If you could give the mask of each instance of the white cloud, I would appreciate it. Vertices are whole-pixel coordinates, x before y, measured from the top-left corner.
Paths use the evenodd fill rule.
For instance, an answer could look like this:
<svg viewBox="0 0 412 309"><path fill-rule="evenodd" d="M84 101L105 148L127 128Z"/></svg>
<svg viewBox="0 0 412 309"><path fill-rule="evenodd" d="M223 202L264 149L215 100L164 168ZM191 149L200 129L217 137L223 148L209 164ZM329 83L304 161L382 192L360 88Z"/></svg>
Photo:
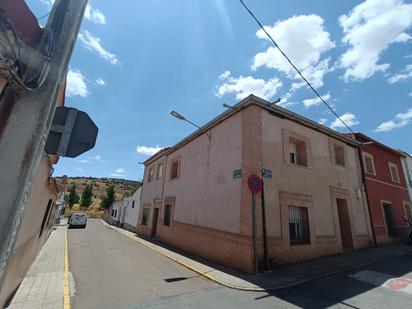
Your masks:
<svg viewBox="0 0 412 309"><path fill-rule="evenodd" d="M227 70L228 71L226 71L219 76L219 78L220 80L224 80L228 78L231 74L231 72Z"/></svg>
<svg viewBox="0 0 412 309"><path fill-rule="evenodd" d="M106 24L106 20L105 16L100 10L92 8L91 5L88 4L86 7L84 15L85 18L97 24Z"/></svg>
<svg viewBox="0 0 412 309"><path fill-rule="evenodd" d="M381 71L385 71L389 68L390 64L386 63L379 63L381 54L391 43L398 42L404 42L407 38L407 34L403 32L412 25L412 4L406 4L401 0L367 0L352 9L349 14L340 16L339 23L343 30L344 36L342 42L351 46L339 59L339 66L345 69L344 80L360 80L368 78L377 72Z"/></svg>
<svg viewBox="0 0 412 309"><path fill-rule="evenodd" d="M401 33L397 36L393 42L396 43L404 43L412 39L412 35L411 37L408 33L402 32L404 33Z"/></svg>
<svg viewBox="0 0 412 309"><path fill-rule="evenodd" d="M85 76L78 70L73 70L69 69L67 76L66 95L69 97L75 96L77 95L82 97L86 97L90 94L87 88Z"/></svg>
<svg viewBox="0 0 412 309"><path fill-rule="evenodd" d="M88 156L87 159L83 159L78 161L78 162L83 163L93 163L93 161L95 161L104 162L104 161L101 156L97 155L95 156Z"/></svg>
<svg viewBox="0 0 412 309"><path fill-rule="evenodd" d="M399 73L392 75L388 80L389 83L391 84L407 79L412 77L412 64L409 64Z"/></svg>
<svg viewBox="0 0 412 309"><path fill-rule="evenodd" d="M340 115L340 117L349 127L354 126L359 124L359 122L355 115L351 113L345 113L342 115ZM330 126L332 129L345 128L346 128L344 124L338 119L336 118L331 124Z"/></svg>
<svg viewBox="0 0 412 309"><path fill-rule="evenodd" d="M396 128L398 128L402 127L406 125L411 121L412 117L412 108L410 108L404 113L398 113L392 120L385 122L381 123L374 131L377 132L381 132L390 131Z"/></svg>
<svg viewBox="0 0 412 309"><path fill-rule="evenodd" d="M83 32L79 33L78 37L83 44L86 49L96 51L99 55L99 56L113 64L115 64L119 63L119 61L116 55L110 52L103 47L101 43L101 39L100 38L93 35L89 32L89 31L85 30Z"/></svg>
<svg viewBox="0 0 412 309"><path fill-rule="evenodd" d="M304 106L308 108L313 106L317 106L321 104L322 101L318 97L314 97L316 98L308 99L303 100L303 102ZM331 97L331 96L329 92L327 94L323 95L322 94L322 98L326 101L328 101Z"/></svg>
<svg viewBox="0 0 412 309"><path fill-rule="evenodd" d="M117 168L114 173L110 174L110 176L119 177L125 177L125 174L128 172L123 168Z"/></svg>
<svg viewBox="0 0 412 309"><path fill-rule="evenodd" d="M102 86L107 84L106 83L102 78L96 78L95 81L96 85Z"/></svg>
<svg viewBox="0 0 412 309"><path fill-rule="evenodd" d="M281 97L281 101L275 104L278 105L282 107L286 107L291 106L296 104L296 102L293 102L289 101L292 96L293 92L294 91L290 91L286 93Z"/></svg>
<svg viewBox="0 0 412 309"><path fill-rule="evenodd" d="M318 121L319 124L324 125L327 121L327 119L325 118L320 118Z"/></svg>
<svg viewBox="0 0 412 309"><path fill-rule="evenodd" d="M83 171L83 169L78 167L79 168L75 168L79 171Z"/></svg>
<svg viewBox="0 0 412 309"><path fill-rule="evenodd" d="M412 92L410 92L409 95L410 96L412 97Z"/></svg>
<svg viewBox="0 0 412 309"><path fill-rule="evenodd" d="M163 149L161 146L160 148L158 144L156 147L138 146L137 145L136 151L139 153L151 156L158 152L159 151Z"/></svg>
<svg viewBox="0 0 412 309"><path fill-rule="evenodd" d="M277 78L269 79L271 80L266 81L262 79L256 79L250 76L235 78L230 76L230 72L226 75L227 71L220 76L225 75L224 83L218 88L216 95L221 97L226 94L234 93L236 95L236 99L242 99L251 94L261 97L268 100L274 96L282 85L281 81Z"/></svg>
<svg viewBox="0 0 412 309"><path fill-rule="evenodd" d="M280 47L303 74L316 88L323 86L323 77L329 70L329 59L325 59L321 60L321 54L335 47L335 43L331 41L329 33L324 28L324 21L319 15L302 15L298 16L294 16L286 20L277 21L272 27L268 26L265 27L266 31L273 37ZM253 61L252 67L253 71L260 67L264 66L268 68L273 68L285 73L290 79L299 80L299 83L295 83L295 90L305 85L295 71L287 61L275 47L269 47L266 51L256 54ZM262 29L256 32L258 38L268 40L268 38Z"/></svg>

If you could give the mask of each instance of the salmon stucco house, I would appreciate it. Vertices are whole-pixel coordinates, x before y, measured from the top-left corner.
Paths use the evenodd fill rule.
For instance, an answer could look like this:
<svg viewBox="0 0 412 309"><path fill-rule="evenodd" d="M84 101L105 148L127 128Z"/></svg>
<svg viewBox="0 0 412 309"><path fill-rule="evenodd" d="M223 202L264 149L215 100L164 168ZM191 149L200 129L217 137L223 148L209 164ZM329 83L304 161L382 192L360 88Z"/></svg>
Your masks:
<svg viewBox="0 0 412 309"><path fill-rule="evenodd" d="M163 242L188 252L245 272L255 273L255 257L262 266L265 240L270 263L277 264L300 261L368 246L372 241L369 217L362 181L356 141L337 132L255 96L250 95L172 147L164 149L146 160L140 210L137 229L138 233L154 237ZM264 175L264 190L266 239L263 238L262 195L256 195L257 252L254 251L252 197L246 181L251 174Z"/></svg>

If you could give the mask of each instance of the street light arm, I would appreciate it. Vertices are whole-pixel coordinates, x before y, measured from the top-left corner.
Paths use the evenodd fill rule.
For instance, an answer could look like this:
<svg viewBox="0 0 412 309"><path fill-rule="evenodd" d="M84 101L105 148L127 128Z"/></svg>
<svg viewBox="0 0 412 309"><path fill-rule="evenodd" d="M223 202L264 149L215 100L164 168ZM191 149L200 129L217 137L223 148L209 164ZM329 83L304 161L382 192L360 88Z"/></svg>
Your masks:
<svg viewBox="0 0 412 309"><path fill-rule="evenodd" d="M171 115L176 118L183 121L187 122L192 125L196 127L197 129L201 129L201 127L192 122L188 120L182 115L179 113L175 111L171 111L170 114ZM209 138L210 141L211 137L211 136L209 131L207 131L206 134Z"/></svg>
<svg viewBox="0 0 412 309"><path fill-rule="evenodd" d="M202 128L192 122L186 119L182 119L182 120L187 122L199 129L200 129Z"/></svg>

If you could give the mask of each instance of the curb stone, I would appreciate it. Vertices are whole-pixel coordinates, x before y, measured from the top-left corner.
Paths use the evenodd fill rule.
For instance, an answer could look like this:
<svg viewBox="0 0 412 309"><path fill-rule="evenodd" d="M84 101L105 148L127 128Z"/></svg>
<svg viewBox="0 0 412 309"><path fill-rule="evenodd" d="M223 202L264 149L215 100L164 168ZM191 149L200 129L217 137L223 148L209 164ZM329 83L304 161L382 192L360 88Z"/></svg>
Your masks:
<svg viewBox="0 0 412 309"><path fill-rule="evenodd" d="M302 279L276 286L277 287L268 287L264 288L259 286L251 287L235 285L231 284L212 276L169 255L155 248L156 245L150 246L140 240L137 234L111 225L101 219L102 223L111 229L120 233L129 238L169 259L206 278L207 279L226 287L237 290L255 292L274 291L294 287L303 284L323 278L339 274L372 264L407 254L409 252L404 252L388 255L384 257L372 259L364 263L359 263L336 270L323 273L306 279ZM232 276L231 274L226 276ZM234 276L233 277L240 279Z"/></svg>

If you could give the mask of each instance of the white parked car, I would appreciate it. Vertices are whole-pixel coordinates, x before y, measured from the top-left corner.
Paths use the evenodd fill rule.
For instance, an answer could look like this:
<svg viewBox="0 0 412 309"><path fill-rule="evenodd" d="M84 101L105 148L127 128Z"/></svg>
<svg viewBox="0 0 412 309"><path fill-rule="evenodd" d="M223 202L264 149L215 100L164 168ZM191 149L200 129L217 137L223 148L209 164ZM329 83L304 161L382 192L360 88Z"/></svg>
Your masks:
<svg viewBox="0 0 412 309"><path fill-rule="evenodd" d="M71 216L68 223L69 224L69 228L76 227L80 227L85 228L87 223L87 215L83 213L75 213L71 215Z"/></svg>

